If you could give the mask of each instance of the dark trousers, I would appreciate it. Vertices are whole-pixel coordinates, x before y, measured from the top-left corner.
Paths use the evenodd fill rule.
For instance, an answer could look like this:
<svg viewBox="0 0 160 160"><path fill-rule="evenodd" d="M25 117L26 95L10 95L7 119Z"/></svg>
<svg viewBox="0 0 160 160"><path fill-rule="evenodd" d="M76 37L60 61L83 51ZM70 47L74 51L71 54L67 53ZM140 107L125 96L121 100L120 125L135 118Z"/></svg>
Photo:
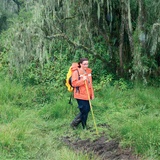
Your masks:
<svg viewBox="0 0 160 160"><path fill-rule="evenodd" d="M84 129L86 127L87 117L88 119L88 114L90 110L90 107L89 102L90 101L86 100L77 99L78 107L80 111L79 115L80 115L81 122Z"/></svg>

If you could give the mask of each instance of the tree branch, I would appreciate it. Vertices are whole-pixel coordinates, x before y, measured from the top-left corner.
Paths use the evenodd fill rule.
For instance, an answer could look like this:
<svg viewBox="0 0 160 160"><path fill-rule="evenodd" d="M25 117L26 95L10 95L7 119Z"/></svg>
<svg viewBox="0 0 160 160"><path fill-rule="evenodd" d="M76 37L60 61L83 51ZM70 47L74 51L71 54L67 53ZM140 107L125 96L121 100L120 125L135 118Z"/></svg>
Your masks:
<svg viewBox="0 0 160 160"><path fill-rule="evenodd" d="M73 41L69 39L70 38L65 35L66 34L61 33L63 34L59 34L48 36L46 38L51 40L55 38L63 38L64 39L71 45L76 49L82 49L88 53L92 54L93 55L97 58L101 60L103 63L107 64L107 62L105 58L104 58L94 51L89 49L89 48L81 44L78 44Z"/></svg>

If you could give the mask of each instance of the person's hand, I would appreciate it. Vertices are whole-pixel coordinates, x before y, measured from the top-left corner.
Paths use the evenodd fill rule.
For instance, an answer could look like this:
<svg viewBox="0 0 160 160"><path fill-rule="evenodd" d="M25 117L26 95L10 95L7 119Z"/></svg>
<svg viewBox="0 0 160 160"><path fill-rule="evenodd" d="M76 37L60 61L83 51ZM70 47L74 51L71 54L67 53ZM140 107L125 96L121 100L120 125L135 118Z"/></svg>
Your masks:
<svg viewBox="0 0 160 160"><path fill-rule="evenodd" d="M83 76L83 81L86 81L87 77L85 76Z"/></svg>
<svg viewBox="0 0 160 160"><path fill-rule="evenodd" d="M90 99L93 100L94 98L95 97L91 95Z"/></svg>

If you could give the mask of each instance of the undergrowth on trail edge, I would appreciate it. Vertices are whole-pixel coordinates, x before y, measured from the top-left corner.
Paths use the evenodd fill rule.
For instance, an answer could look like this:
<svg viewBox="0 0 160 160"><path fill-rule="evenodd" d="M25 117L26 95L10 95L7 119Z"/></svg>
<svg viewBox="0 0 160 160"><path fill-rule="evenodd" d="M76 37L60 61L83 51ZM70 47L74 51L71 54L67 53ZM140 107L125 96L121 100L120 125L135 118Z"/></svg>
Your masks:
<svg viewBox="0 0 160 160"><path fill-rule="evenodd" d="M15 82L12 82L8 80L0 80L0 88L1 92L0 97L0 159L4 160L41 159L53 159L57 160L64 159L68 160L69 159L74 160L99 159L94 155L84 155L80 152L75 152L62 142L64 137L70 137L74 140L82 139L88 139L93 140L97 138L91 112L89 115L88 120L88 130L83 130L81 125L76 130L70 129L70 123L78 112L76 101L72 99L73 105L68 104L70 94L65 90L59 94L59 90L55 88L47 86L24 86ZM109 80L101 82L103 87L95 86L95 98L92 102L93 109L95 118L99 133L105 135L110 139L118 139L122 148L132 148L135 154L139 155L145 159L159 159L160 155L160 113L159 108L160 104L160 100L158 96L160 92L159 88L139 86L135 86L131 88L121 81L114 84L111 84Z"/></svg>

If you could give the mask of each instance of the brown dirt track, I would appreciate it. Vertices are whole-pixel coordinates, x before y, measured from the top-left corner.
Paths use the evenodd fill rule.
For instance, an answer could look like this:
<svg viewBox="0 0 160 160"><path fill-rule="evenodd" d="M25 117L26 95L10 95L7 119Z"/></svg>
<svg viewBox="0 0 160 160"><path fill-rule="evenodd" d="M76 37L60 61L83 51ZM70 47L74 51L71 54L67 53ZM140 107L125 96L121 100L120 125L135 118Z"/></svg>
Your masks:
<svg viewBox="0 0 160 160"><path fill-rule="evenodd" d="M93 153L98 156L101 160L140 160L137 156L133 155L131 150L129 149L125 149L125 150L121 148L118 141L113 139L114 140L110 140L105 137L107 136L102 135L102 136L98 138L93 141L89 140L91 139L81 140L82 139L72 141L74 140L70 137L63 137L63 141L70 147L76 151L81 151L85 153Z"/></svg>

